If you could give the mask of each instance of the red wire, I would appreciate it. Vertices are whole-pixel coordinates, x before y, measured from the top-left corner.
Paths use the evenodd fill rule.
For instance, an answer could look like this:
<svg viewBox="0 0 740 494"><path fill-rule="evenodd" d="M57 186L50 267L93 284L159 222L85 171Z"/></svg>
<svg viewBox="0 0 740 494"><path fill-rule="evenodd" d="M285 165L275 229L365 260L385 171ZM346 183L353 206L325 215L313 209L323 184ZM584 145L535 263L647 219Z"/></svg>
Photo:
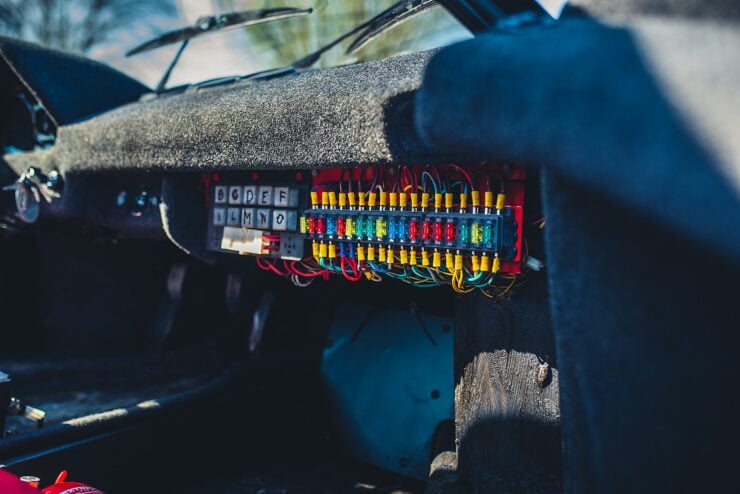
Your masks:
<svg viewBox="0 0 740 494"><path fill-rule="evenodd" d="M285 276L286 274L282 272L276 267L270 261L266 259L262 259L261 257L256 257L256 262L259 267L264 270L269 270L280 276Z"/></svg>
<svg viewBox="0 0 740 494"><path fill-rule="evenodd" d="M347 280L355 282L361 280L362 273L358 270L356 261L354 259L346 257L342 257L340 261L340 265L342 273ZM355 274L351 277L346 268L346 264L350 264L350 268Z"/></svg>

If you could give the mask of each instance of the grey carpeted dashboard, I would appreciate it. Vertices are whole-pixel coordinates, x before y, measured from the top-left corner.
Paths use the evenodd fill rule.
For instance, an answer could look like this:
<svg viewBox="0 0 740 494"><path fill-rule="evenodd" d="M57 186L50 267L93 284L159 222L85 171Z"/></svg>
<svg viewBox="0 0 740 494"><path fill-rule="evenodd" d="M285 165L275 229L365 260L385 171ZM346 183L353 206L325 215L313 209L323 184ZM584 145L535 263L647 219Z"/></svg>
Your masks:
<svg viewBox="0 0 740 494"><path fill-rule="evenodd" d="M311 167L394 162L421 162L441 159L438 152L432 155L417 137L413 125L413 93L420 85L424 69L435 51L428 51L379 61L323 70L314 70L269 80L240 82L224 86L207 88L152 100L131 103L77 124L60 127L55 147L47 151L5 156L6 160L17 173L31 166L39 166L43 169L57 168L64 173L112 170L146 170L175 171L252 168Z"/></svg>

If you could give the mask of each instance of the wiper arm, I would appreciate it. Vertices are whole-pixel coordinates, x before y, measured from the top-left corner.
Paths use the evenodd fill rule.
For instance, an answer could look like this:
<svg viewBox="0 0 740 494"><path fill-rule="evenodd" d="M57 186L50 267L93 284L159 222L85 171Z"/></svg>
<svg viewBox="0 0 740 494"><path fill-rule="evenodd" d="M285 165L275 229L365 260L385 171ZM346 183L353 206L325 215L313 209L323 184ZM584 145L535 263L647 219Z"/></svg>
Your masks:
<svg viewBox="0 0 740 494"><path fill-rule="evenodd" d="M196 37L213 32L293 17L310 14L312 9L302 9L286 7L235 12L210 16L201 17L191 26L169 32L142 44L128 51L125 56L130 56L174 43L184 42Z"/></svg>
<svg viewBox="0 0 740 494"><path fill-rule="evenodd" d="M437 0L400 0L392 6L340 36L317 50L298 60L292 64L292 68L297 69L305 69L310 67L316 63L323 55L323 54L342 42L356 34L365 31L375 31L377 26L382 26L387 25L390 27L432 6ZM369 39L362 44L365 44L371 40ZM380 32L386 29L381 27ZM362 36L368 35L364 32ZM396 21L399 17L400 21Z"/></svg>
<svg viewBox="0 0 740 494"><path fill-rule="evenodd" d="M381 18L367 26L363 32L359 34L347 49L346 54L352 54L361 49L380 35L415 16L439 5L438 0L415 0L407 3L406 9L393 16L388 16Z"/></svg>

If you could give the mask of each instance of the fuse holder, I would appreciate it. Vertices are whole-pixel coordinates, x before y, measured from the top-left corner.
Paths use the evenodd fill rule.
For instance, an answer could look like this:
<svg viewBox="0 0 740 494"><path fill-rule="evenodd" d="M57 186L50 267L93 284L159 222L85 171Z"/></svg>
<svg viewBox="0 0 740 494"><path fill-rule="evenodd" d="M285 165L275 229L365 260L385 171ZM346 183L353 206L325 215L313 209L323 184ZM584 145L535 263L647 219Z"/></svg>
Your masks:
<svg viewBox="0 0 740 494"><path fill-rule="evenodd" d="M406 192L400 192L398 196L399 206L401 208L406 208L407 206L407 197L408 197Z"/></svg>
<svg viewBox="0 0 740 494"><path fill-rule="evenodd" d="M474 274L478 274L480 271L480 257L477 255L471 255L471 263L472 269Z"/></svg>
<svg viewBox="0 0 740 494"><path fill-rule="evenodd" d="M401 265L405 265L408 264L408 253L405 249L401 249L399 258L400 262Z"/></svg>
<svg viewBox="0 0 740 494"><path fill-rule="evenodd" d="M318 192L316 191L311 191L310 194L310 198L312 207L316 207L319 203L318 196Z"/></svg>
<svg viewBox="0 0 740 494"><path fill-rule="evenodd" d="M476 208L480 206L480 192L476 190L471 191L471 198L472 206Z"/></svg>
<svg viewBox="0 0 740 494"><path fill-rule="evenodd" d="M493 207L493 192L489 191L486 191L484 195L484 207L488 209L494 208Z"/></svg>
<svg viewBox="0 0 740 494"><path fill-rule="evenodd" d="M379 206L383 208L387 207L387 192L383 191L382 191L378 193L379 201Z"/></svg>
<svg viewBox="0 0 740 494"><path fill-rule="evenodd" d="M417 209L419 205L419 197L418 193L414 192L410 194L411 207L414 209Z"/></svg>
<svg viewBox="0 0 740 494"><path fill-rule="evenodd" d="M482 255L480 261L480 271L486 272L490 271L490 261L488 256L486 255Z"/></svg>
<svg viewBox="0 0 740 494"><path fill-rule="evenodd" d="M459 197L460 201L459 208L460 206L460 212L464 214L467 207L467 194L463 193L461 193Z"/></svg>
<svg viewBox="0 0 740 494"><path fill-rule="evenodd" d="M434 196L434 208L438 210L442 208L443 195L440 193L435 193Z"/></svg>
<svg viewBox="0 0 740 494"><path fill-rule="evenodd" d="M337 205L337 193L334 191L330 191L328 195L329 197L329 204L331 208L335 209Z"/></svg>
<svg viewBox="0 0 740 494"><path fill-rule="evenodd" d="M428 193L422 193L421 198L421 206L419 206L423 209L425 209L428 207L430 198L430 194Z"/></svg>
<svg viewBox="0 0 740 494"><path fill-rule="evenodd" d="M327 246L328 245L322 242L319 245L319 258L326 258L328 253Z"/></svg>
<svg viewBox="0 0 740 494"><path fill-rule="evenodd" d="M416 266L417 264L417 253L415 250L411 249L409 252L409 264L413 266Z"/></svg>
<svg viewBox="0 0 740 494"><path fill-rule="evenodd" d="M365 253L365 249L362 245L358 245L360 246L357 246L357 257L358 261L364 261L366 260Z"/></svg>
<svg viewBox="0 0 740 494"><path fill-rule="evenodd" d="M499 257L494 257L493 260L491 272L496 273L500 271L501 266L501 262Z"/></svg>
<svg viewBox="0 0 740 494"><path fill-rule="evenodd" d="M348 202L350 207L354 207L356 204L356 196L354 192L349 192L347 195Z"/></svg>
<svg viewBox="0 0 740 494"><path fill-rule="evenodd" d="M376 206L377 198L377 193L375 192L369 192L368 197L368 207L372 208Z"/></svg>
<svg viewBox="0 0 740 494"><path fill-rule="evenodd" d="M422 262L422 266L428 266L430 265L430 261L428 253L426 250L422 249L421 254Z"/></svg>
<svg viewBox="0 0 740 494"><path fill-rule="evenodd" d="M501 210L505 207L505 200L506 198L504 194L499 193L497 196L496 205L496 209L500 211Z"/></svg>
<svg viewBox="0 0 740 494"><path fill-rule="evenodd" d="M372 245L368 245L367 250L367 260L370 261L374 261L375 259L375 247Z"/></svg>
<svg viewBox="0 0 740 494"><path fill-rule="evenodd" d="M338 195L338 202L339 208L346 208L347 202L347 194L342 192L341 191Z"/></svg>
<svg viewBox="0 0 740 494"><path fill-rule="evenodd" d="M446 193L445 196L445 208L448 209L452 209L454 201L454 194L452 193Z"/></svg>
<svg viewBox="0 0 740 494"><path fill-rule="evenodd" d="M329 244L328 249L328 258L333 259L337 257L337 246L334 244Z"/></svg>
<svg viewBox="0 0 740 494"><path fill-rule="evenodd" d="M441 253L436 251L433 254L432 263L433 268L437 268L441 267Z"/></svg>
<svg viewBox="0 0 740 494"><path fill-rule="evenodd" d="M448 252L445 253L445 264L446 268L450 271L452 271L454 267L454 257L452 253L448 251Z"/></svg>
<svg viewBox="0 0 740 494"><path fill-rule="evenodd" d="M456 254L454 257L454 270L457 271L462 271L463 269L463 256L460 254Z"/></svg>
<svg viewBox="0 0 740 494"><path fill-rule="evenodd" d="M378 261L383 263L386 262L387 256L387 252L385 248L385 247L380 246L378 250Z"/></svg>

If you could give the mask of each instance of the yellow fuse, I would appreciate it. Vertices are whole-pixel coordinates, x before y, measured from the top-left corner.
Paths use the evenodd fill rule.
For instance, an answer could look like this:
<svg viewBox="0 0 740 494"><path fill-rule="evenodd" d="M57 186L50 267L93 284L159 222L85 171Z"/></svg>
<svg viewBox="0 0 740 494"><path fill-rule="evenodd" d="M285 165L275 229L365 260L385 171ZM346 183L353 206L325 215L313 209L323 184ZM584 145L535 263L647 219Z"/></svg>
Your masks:
<svg viewBox="0 0 740 494"><path fill-rule="evenodd" d="M379 206L382 207L386 207L387 205L387 193L388 192L382 191L378 193L379 197Z"/></svg>
<svg viewBox="0 0 740 494"><path fill-rule="evenodd" d="M387 257L386 256L386 251L385 247L380 246L378 250L378 261L381 262L386 262Z"/></svg>
<svg viewBox="0 0 740 494"><path fill-rule="evenodd" d="M375 207L377 198L377 193L375 192L370 192L368 195L368 206L372 208L373 207Z"/></svg>
<svg viewBox="0 0 740 494"><path fill-rule="evenodd" d="M476 190L471 191L471 196L472 206L475 207L479 207L480 205L480 192Z"/></svg>
<svg viewBox="0 0 740 494"><path fill-rule="evenodd" d="M327 246L325 243L321 242L319 245L319 258L326 258L327 256Z"/></svg>
<svg viewBox="0 0 740 494"><path fill-rule="evenodd" d="M375 247L372 245L368 245L367 250L367 260L370 261L374 261L375 259Z"/></svg>
<svg viewBox="0 0 740 494"><path fill-rule="evenodd" d="M428 193L422 193L421 204L421 208L423 209L429 206L430 194Z"/></svg>
<svg viewBox="0 0 740 494"><path fill-rule="evenodd" d="M453 206L454 198L454 194L452 193L446 193L445 196L445 208L450 210Z"/></svg>
<svg viewBox="0 0 740 494"><path fill-rule="evenodd" d="M347 194L342 192L340 192L338 196L338 203L340 208L345 208L347 204Z"/></svg>
<svg viewBox="0 0 740 494"><path fill-rule="evenodd" d="M305 234L307 230L307 221L305 216L301 216L299 220L299 230L301 234Z"/></svg>
<svg viewBox="0 0 740 494"><path fill-rule="evenodd" d="M496 257L493 258L493 262L491 272L496 273L500 271L501 263L500 258L496 256Z"/></svg>
<svg viewBox="0 0 740 494"><path fill-rule="evenodd" d="M358 261L364 261L366 260L365 255L365 249L362 245L358 245L356 251L357 249L357 257Z"/></svg>
<svg viewBox="0 0 740 494"><path fill-rule="evenodd" d="M460 254L456 254L454 260L454 270L457 271L462 271L463 269L463 256Z"/></svg>
<svg viewBox="0 0 740 494"><path fill-rule="evenodd" d="M411 206L413 208L418 208L418 199L419 201L418 193L414 192L410 194Z"/></svg>
<svg viewBox="0 0 740 494"><path fill-rule="evenodd" d="M399 207L402 208L406 208L407 206L407 196L406 192L400 192L398 197L399 199Z"/></svg>
<svg viewBox="0 0 740 494"><path fill-rule="evenodd" d="M310 198L312 207L316 207L318 204L318 192L316 191L311 191L310 194Z"/></svg>
<svg viewBox="0 0 740 494"><path fill-rule="evenodd" d="M432 267L437 268L441 267L441 253L436 251L434 253L433 251Z"/></svg>
<svg viewBox="0 0 740 494"><path fill-rule="evenodd" d="M312 254L315 259L318 259L319 257L319 246L318 242L314 242L316 241L312 242Z"/></svg>
<svg viewBox="0 0 740 494"><path fill-rule="evenodd" d="M493 192L489 191L486 191L484 195L484 207L489 209L493 208Z"/></svg>
<svg viewBox="0 0 740 494"><path fill-rule="evenodd" d="M496 208L497 210L501 210L504 208L505 204L505 196L506 195L498 193L496 203Z"/></svg>
<svg viewBox="0 0 740 494"><path fill-rule="evenodd" d="M329 244L328 249L328 258L333 259L337 257L337 246L334 244Z"/></svg>
<svg viewBox="0 0 740 494"><path fill-rule="evenodd" d="M416 266L417 264L417 254L415 250L411 249L410 251L410 255L409 264L413 266Z"/></svg>
<svg viewBox="0 0 740 494"><path fill-rule="evenodd" d="M364 207L365 205L365 194L361 192L359 192L358 195L358 204L360 207Z"/></svg>
<svg viewBox="0 0 740 494"><path fill-rule="evenodd" d="M345 237L350 238L355 235L355 223L353 218L351 217L347 217L345 223Z"/></svg>
<svg viewBox="0 0 740 494"><path fill-rule="evenodd" d="M377 239L384 239L387 235L387 222L384 218L380 217L375 220L376 233Z"/></svg>
<svg viewBox="0 0 740 494"><path fill-rule="evenodd" d="M448 252L445 253L445 266L446 266L448 270L452 271L452 270L454 266L454 257L452 253L448 251Z"/></svg>
<svg viewBox="0 0 740 494"><path fill-rule="evenodd" d="M395 256L394 251L392 246L389 246L387 250L387 255L386 262L391 266L394 262Z"/></svg>
<svg viewBox="0 0 740 494"><path fill-rule="evenodd" d="M354 192L349 192L348 195L348 202L350 207L354 207L356 203L356 197Z"/></svg>
<svg viewBox="0 0 740 494"><path fill-rule="evenodd" d="M429 256L427 251L422 249L421 253L422 259L422 266L429 266L430 264Z"/></svg>
<svg viewBox="0 0 740 494"><path fill-rule="evenodd" d="M401 265L405 265L408 264L408 253L405 249L401 249L400 252L400 263Z"/></svg>
<svg viewBox="0 0 740 494"><path fill-rule="evenodd" d="M467 194L463 193L461 193L460 196L460 210L463 211L467 208Z"/></svg>
<svg viewBox="0 0 740 494"><path fill-rule="evenodd" d="M471 232L470 230L471 238L471 243L474 245L479 245L482 241L483 226L479 223L473 223L471 226Z"/></svg>
<svg viewBox="0 0 740 494"><path fill-rule="evenodd" d="M434 196L434 208L439 210L442 206L443 196L441 193L435 193Z"/></svg>
<svg viewBox="0 0 740 494"><path fill-rule="evenodd" d="M487 255L483 255L482 257L481 255L480 266L480 270L484 272L488 272L490 269L490 265L489 258Z"/></svg>
<svg viewBox="0 0 740 494"><path fill-rule="evenodd" d="M337 204L337 194L335 191L331 191L330 193L329 191L329 203L331 208L336 208Z"/></svg>
<svg viewBox="0 0 740 494"><path fill-rule="evenodd" d="M480 271L480 257L476 255L472 255L471 258L472 269L475 274L478 274Z"/></svg>
<svg viewBox="0 0 740 494"><path fill-rule="evenodd" d="M389 195L389 203L390 207L394 208L398 207L398 193L394 192L391 192L387 195Z"/></svg>

